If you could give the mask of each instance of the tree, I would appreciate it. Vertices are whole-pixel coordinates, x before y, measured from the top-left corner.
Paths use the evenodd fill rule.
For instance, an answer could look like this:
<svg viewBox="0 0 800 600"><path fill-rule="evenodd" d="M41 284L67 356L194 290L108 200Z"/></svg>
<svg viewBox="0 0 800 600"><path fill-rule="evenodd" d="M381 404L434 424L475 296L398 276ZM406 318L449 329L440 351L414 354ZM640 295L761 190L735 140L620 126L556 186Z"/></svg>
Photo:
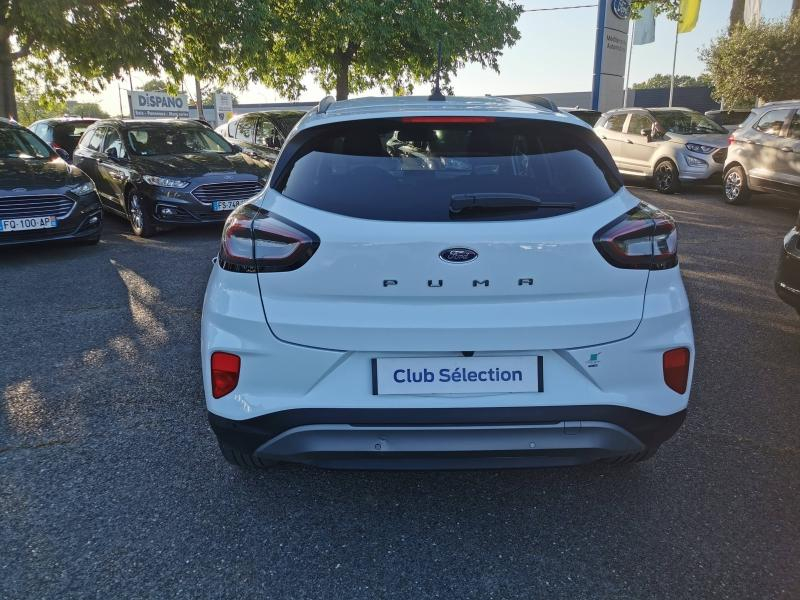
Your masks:
<svg viewBox="0 0 800 600"><path fill-rule="evenodd" d="M17 116L16 92L31 82L42 83L47 91L63 100L73 89L86 89L101 81L111 79L124 69L135 68L152 71L159 65L170 64L170 40L163 25L171 21L173 3L158 0L0 0L0 115Z"/></svg>
<svg viewBox="0 0 800 600"><path fill-rule="evenodd" d="M67 102L66 104L67 112L71 115L83 117L104 118L109 118L110 115L101 108L98 103L88 102Z"/></svg>
<svg viewBox="0 0 800 600"><path fill-rule="evenodd" d="M148 92L153 92L166 91L168 88L168 83L162 80L154 78L149 80L142 85L141 91Z"/></svg>
<svg viewBox="0 0 800 600"><path fill-rule="evenodd" d="M337 99L345 99L351 94L378 87L398 93L410 89L416 81L433 78L437 62L437 45L440 40L443 48L443 79L446 85L454 73L468 62L476 62L487 68L498 70L498 60L503 48L516 42L519 38L516 22L522 10L521 5L503 0L342 0L332 3L328 0L285 0L274 4L271 11L264 12L258 28L263 37L253 54L245 52L241 60L250 78L258 79L278 89L286 96L295 97L304 89L301 80L309 70L325 91L335 90Z"/></svg>
<svg viewBox="0 0 800 600"><path fill-rule="evenodd" d="M633 0L631 3L632 18L636 18L642 9L651 4L656 14L665 14L670 20L677 20L680 15L680 4L679 0Z"/></svg>
<svg viewBox="0 0 800 600"><path fill-rule="evenodd" d="M102 118L108 118L109 114L102 110L97 103L85 103L57 101L42 95L18 95L18 119L20 123L27 126L37 120L62 116L68 114L74 116Z"/></svg>
<svg viewBox="0 0 800 600"><path fill-rule="evenodd" d="M642 82L631 85L632 89L643 89L666 88L670 87L670 82L671 78L669 74L657 74ZM675 76L675 87L710 86L711 82L707 74L701 74L700 76L678 75Z"/></svg>
<svg viewBox="0 0 800 600"><path fill-rule="evenodd" d="M800 71L797 67L800 62L800 14L783 21L764 22L746 27L737 27L728 35L722 35L713 40L710 45L700 52L701 59L705 61L714 89L714 97L728 106L735 106L755 98L767 101L800 97Z"/></svg>
<svg viewBox="0 0 800 600"><path fill-rule="evenodd" d="M742 25L744 22L745 0L732 0L731 11L730 10L728 33L730 34L738 25Z"/></svg>

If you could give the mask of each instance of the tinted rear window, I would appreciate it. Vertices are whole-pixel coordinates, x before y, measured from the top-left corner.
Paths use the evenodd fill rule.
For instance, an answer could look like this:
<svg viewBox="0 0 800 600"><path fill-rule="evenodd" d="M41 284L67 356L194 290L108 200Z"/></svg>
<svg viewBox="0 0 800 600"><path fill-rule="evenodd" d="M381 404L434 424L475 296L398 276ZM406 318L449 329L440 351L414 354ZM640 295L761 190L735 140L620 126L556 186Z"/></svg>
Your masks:
<svg viewBox="0 0 800 600"><path fill-rule="evenodd" d="M455 218L450 211L452 196L464 194L502 196L506 194L533 196L545 203L574 203L576 209L587 208L608 198L622 187L619 175L607 151L593 131L575 125L536 120L499 119L493 122L473 123L415 123L398 120L363 120L314 128L300 133L292 139L286 153L290 158L288 164L278 166L272 186L287 197L306 205L338 214L369 219L403 221L449 221ZM565 214L564 208L516 208L476 211L469 217L474 220L530 219Z"/></svg>

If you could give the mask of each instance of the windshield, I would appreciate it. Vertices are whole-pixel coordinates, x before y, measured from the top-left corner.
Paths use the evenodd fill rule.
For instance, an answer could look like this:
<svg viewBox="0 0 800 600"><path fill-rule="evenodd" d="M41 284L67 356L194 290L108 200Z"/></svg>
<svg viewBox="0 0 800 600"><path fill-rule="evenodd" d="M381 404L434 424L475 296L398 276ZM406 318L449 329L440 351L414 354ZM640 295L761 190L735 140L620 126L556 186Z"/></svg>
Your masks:
<svg viewBox="0 0 800 600"><path fill-rule="evenodd" d="M668 132L679 134L701 134L716 133L727 134L728 132L722 127L709 118L702 114L690 111L651 111L659 124Z"/></svg>
<svg viewBox="0 0 800 600"><path fill-rule="evenodd" d="M563 214L565 209L582 209L607 199L621 187L619 176L607 151L592 130L580 126L543 121L489 118L473 121L468 118L411 117L407 119L354 121L341 125L310 128L292 142L301 146L295 150L290 164L277 175L273 187L295 201L327 211L360 218L399 221L448 221L454 218L477 218L483 220L533 219ZM452 211L452 202L462 196L472 198L483 210Z"/></svg>
<svg viewBox="0 0 800 600"><path fill-rule="evenodd" d="M211 153L220 154L233 152L233 148L217 133L207 127L159 127L149 126L132 128L127 131L128 144L133 154L141 156L194 154Z"/></svg>
<svg viewBox="0 0 800 600"><path fill-rule="evenodd" d="M48 159L52 157L53 153L50 147L27 130L15 128L0 128L0 159L5 158L38 159Z"/></svg>

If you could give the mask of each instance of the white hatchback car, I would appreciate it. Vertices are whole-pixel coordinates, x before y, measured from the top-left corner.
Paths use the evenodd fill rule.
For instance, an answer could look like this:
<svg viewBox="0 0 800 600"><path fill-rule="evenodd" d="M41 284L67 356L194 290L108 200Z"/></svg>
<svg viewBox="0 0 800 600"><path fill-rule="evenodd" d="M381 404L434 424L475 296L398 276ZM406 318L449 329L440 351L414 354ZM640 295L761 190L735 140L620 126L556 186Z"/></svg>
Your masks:
<svg viewBox="0 0 800 600"><path fill-rule="evenodd" d="M209 419L225 457L236 465L262 467L279 460L342 468L488 468L568 465L597 461L627 462L648 458L684 421L692 374L694 343L688 303L678 266L676 225L669 216L628 193L606 148L587 125L571 115L502 98L448 98L444 101L407 97L324 102L300 121L287 140L263 194L230 214L208 284L202 316L202 366Z"/></svg>

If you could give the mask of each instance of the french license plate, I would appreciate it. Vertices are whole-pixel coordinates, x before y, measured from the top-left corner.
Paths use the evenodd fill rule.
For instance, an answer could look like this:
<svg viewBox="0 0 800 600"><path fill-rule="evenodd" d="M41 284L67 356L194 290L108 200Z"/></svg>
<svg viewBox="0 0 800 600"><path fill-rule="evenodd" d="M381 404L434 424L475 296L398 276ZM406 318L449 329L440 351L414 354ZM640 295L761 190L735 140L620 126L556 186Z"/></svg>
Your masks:
<svg viewBox="0 0 800 600"><path fill-rule="evenodd" d="M36 217L13 219L0 219L0 232L5 233L30 230L53 228L58 227L57 218L53 216L40 216Z"/></svg>
<svg viewBox="0 0 800 600"><path fill-rule="evenodd" d="M373 383L373 395L411 394L415 395L442 394L530 393L543 391L543 357L534 355L525 356L381 358L372 359Z"/></svg>
<svg viewBox="0 0 800 600"><path fill-rule="evenodd" d="M215 211L223 211L232 210L241 205L244 202L240 200L232 200L228 201L216 201L212 202L212 209Z"/></svg>

